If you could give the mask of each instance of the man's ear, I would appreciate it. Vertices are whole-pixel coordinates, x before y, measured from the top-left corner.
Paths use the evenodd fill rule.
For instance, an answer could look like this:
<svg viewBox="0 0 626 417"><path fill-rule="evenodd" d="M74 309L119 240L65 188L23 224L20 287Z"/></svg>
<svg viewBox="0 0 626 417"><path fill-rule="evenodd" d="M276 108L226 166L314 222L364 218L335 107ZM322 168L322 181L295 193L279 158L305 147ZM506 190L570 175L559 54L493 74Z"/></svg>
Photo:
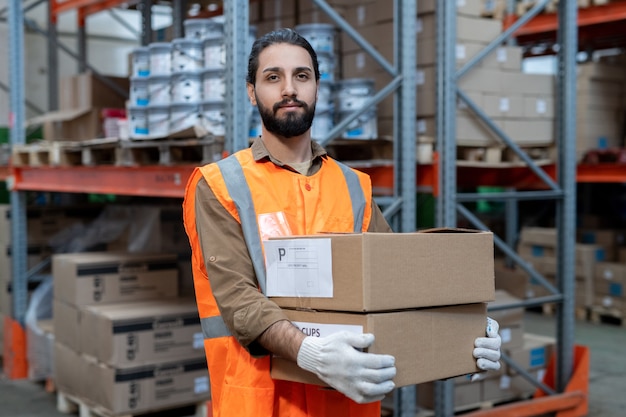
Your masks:
<svg viewBox="0 0 626 417"><path fill-rule="evenodd" d="M255 87L251 83L247 83L247 91L248 97L252 105L255 106L257 105L256 101L255 92Z"/></svg>

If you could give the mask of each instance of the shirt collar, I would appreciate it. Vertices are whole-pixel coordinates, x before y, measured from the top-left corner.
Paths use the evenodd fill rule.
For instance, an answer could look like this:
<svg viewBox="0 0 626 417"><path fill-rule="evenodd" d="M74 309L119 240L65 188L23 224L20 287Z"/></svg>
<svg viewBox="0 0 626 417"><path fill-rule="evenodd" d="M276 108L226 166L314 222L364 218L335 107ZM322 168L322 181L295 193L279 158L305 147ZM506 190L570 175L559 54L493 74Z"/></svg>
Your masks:
<svg viewBox="0 0 626 417"><path fill-rule="evenodd" d="M251 148L254 160L258 162L264 159L268 159L275 164L282 167L286 165L285 164L272 156L267 149L261 138L260 137L255 139L251 146ZM312 139L311 143L312 151L312 165L316 165L320 158L325 158L327 154L326 150L318 143Z"/></svg>

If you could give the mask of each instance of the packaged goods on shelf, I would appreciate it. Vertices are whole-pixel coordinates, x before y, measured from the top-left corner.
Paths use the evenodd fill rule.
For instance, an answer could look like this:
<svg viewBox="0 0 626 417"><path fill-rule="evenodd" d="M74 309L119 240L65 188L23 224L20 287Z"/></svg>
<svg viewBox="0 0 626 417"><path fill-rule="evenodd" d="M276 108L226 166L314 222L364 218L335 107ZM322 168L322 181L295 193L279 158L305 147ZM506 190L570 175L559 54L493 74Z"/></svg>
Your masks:
<svg viewBox="0 0 626 417"><path fill-rule="evenodd" d="M523 345L524 324L523 320L524 314L524 307L517 307L502 310L490 311L488 315L499 323L499 333L501 337L503 347L509 349L518 347ZM503 290L496 290L495 300L488 303L488 307L503 306L521 301L519 298L515 297Z"/></svg>
<svg viewBox="0 0 626 417"><path fill-rule="evenodd" d="M623 98L626 91L626 77L623 64L610 64L602 62L591 62L578 65L577 88L577 113L576 122L577 132L576 151L579 161L588 150L614 148L619 147L623 140L623 130L626 105Z"/></svg>

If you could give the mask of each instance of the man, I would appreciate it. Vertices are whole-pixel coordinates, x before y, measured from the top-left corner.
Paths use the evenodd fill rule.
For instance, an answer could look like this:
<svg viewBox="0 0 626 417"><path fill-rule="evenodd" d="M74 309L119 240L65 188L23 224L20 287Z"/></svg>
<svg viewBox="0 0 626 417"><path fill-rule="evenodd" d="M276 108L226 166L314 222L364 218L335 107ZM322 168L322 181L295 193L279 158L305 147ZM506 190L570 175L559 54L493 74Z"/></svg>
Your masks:
<svg viewBox="0 0 626 417"><path fill-rule="evenodd" d="M334 232L392 232L373 200L369 177L329 158L324 150L309 137L314 114L320 75L316 54L305 39L290 29L282 29L263 36L254 43L248 64L247 87L249 100L258 107L263 123L262 135L252 146L216 163L197 168L188 183L183 207L185 227L191 243L195 291L205 339L205 349L210 373L214 417L331 416L380 417L380 399L394 389L394 357L361 352L373 343L373 334L354 335L344 332L323 338L307 337L288 321L281 309L264 296L265 275L261 241L269 237ZM335 390L273 379L269 376L270 353L292 360L302 368L314 373ZM498 369L500 341L494 321L490 337L479 338L474 352L480 369Z"/></svg>

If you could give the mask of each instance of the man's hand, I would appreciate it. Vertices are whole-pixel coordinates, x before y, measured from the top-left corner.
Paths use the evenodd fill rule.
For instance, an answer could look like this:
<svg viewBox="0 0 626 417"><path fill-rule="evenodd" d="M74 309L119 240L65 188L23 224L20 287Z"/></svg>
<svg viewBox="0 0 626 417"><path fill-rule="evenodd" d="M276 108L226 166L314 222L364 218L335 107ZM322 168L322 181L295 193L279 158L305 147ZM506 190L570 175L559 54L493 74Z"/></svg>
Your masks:
<svg viewBox="0 0 626 417"><path fill-rule="evenodd" d="M392 380L396 376L395 360L394 356L367 353L357 350L369 347L374 341L374 334L356 334L348 332L339 332L326 337L306 337L303 341L297 356L297 363L301 368L314 373L322 380L332 387L358 403L367 403L382 400L386 394L392 391L395 386Z"/></svg>
<svg viewBox="0 0 626 417"><path fill-rule="evenodd" d="M475 348L473 351L473 355L477 360L477 366L479 369L487 371L492 370L500 370L500 361L501 336L498 334L499 326L498 322L488 317L487 319L486 334L487 337L480 337L475 340Z"/></svg>

